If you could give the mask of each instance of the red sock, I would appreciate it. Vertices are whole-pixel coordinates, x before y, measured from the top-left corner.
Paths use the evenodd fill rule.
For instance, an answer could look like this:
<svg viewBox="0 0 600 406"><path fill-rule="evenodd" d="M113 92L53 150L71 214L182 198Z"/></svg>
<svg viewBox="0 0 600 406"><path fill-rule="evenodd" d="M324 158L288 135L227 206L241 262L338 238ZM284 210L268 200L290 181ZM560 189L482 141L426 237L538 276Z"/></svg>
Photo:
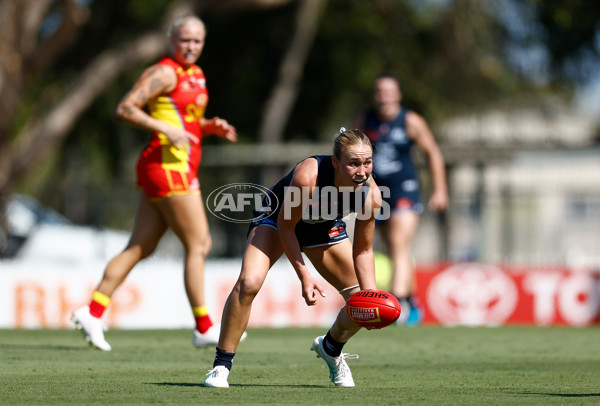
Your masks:
<svg viewBox="0 0 600 406"><path fill-rule="evenodd" d="M211 319L208 313L207 307L205 306L200 306L192 308L196 324L196 329L203 335L213 324Z"/></svg>
<svg viewBox="0 0 600 406"><path fill-rule="evenodd" d="M98 318L101 318L104 312L108 306L111 300L110 297L96 290L93 294L92 299L89 306L91 316Z"/></svg>

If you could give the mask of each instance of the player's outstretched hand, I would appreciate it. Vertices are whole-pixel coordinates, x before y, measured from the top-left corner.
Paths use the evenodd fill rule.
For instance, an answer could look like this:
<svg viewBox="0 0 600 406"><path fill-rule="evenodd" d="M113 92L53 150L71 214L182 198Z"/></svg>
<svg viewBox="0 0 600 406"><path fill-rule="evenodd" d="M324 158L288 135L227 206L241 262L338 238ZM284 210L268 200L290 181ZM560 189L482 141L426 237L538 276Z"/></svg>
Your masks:
<svg viewBox="0 0 600 406"><path fill-rule="evenodd" d="M214 134L218 136L226 139L231 142L237 142L237 133L236 129L233 125L229 124L227 120L218 117L214 117L206 121L206 127L207 133Z"/></svg>
<svg viewBox="0 0 600 406"><path fill-rule="evenodd" d="M307 305L312 306L317 303L318 296L324 297L326 296L323 289L320 284L317 283L314 279L310 279L302 284L302 294L304 298Z"/></svg>

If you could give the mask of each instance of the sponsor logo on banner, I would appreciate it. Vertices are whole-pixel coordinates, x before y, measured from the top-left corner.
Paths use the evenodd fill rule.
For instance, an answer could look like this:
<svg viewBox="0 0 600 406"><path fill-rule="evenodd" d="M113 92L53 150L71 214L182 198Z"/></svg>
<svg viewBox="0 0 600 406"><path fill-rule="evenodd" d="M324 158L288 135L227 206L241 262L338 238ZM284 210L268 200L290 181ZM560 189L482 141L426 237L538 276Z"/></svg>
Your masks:
<svg viewBox="0 0 600 406"><path fill-rule="evenodd" d="M350 312L352 318L356 320L360 320L368 322L380 322L381 320L379 313L379 309L375 307L376 308L361 308L350 306L348 308Z"/></svg>
<svg viewBox="0 0 600 406"><path fill-rule="evenodd" d="M518 290L513 280L499 268L490 265L471 263L455 265L437 274L432 280L427 291L427 298L430 309L433 314L442 324L475 326L484 325L503 325L516 308L518 300Z"/></svg>
<svg viewBox="0 0 600 406"><path fill-rule="evenodd" d="M528 272L523 280L523 292L532 296L532 316L537 325L549 325L554 323L559 316L569 325L584 326L594 321L598 314L599 306L600 284L594 274L587 272L551 272L535 269Z"/></svg>

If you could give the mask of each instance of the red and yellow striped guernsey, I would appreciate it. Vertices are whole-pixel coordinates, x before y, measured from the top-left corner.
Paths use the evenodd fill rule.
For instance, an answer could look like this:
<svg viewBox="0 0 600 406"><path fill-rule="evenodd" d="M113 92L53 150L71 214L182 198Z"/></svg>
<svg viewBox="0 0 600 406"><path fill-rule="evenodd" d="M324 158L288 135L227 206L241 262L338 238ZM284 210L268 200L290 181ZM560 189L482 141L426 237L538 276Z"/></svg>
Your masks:
<svg viewBox="0 0 600 406"><path fill-rule="evenodd" d="M189 142L182 148L175 148L164 133L153 133L149 143L142 152L137 164L138 186L146 191L150 199L158 199L180 194L198 193L199 187L197 172L201 159L201 153L202 129L200 123L208 103L208 94L204 73L197 65L193 65L189 68L185 69L170 57L166 57L157 64L171 66L177 74L177 83L175 87L170 93L159 96L148 103L148 113L153 117L178 128L184 129L197 136L200 143Z"/></svg>

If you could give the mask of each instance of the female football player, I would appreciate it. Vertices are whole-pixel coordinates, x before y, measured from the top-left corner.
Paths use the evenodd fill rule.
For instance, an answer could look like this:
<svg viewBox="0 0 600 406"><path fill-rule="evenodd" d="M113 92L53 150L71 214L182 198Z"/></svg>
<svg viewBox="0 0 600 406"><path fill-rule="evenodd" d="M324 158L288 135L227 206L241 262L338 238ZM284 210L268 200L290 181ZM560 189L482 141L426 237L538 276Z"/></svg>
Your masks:
<svg viewBox="0 0 600 406"><path fill-rule="evenodd" d="M381 206L381 193L371 177L373 152L369 139L359 130L348 131L343 128L334 141L333 155L313 156L302 161L286 176L270 189L277 199L266 197L261 206L272 209L258 213L250 227L240 275L225 304L215 361L204 382L206 387L228 387L228 377L236 349L249 320L252 303L273 264L285 253L302 283L302 295L307 305L312 306L325 294L323 288L310 273L303 259L302 251L326 281L336 288L345 299L362 289L376 289L372 246L376 215ZM354 386L352 375L345 359L352 357L342 352L343 345L361 328L353 322L343 307L326 335L315 338L311 349L328 364L332 381L338 386ZM343 217L351 212L356 213L353 242L350 242Z"/></svg>
<svg viewBox="0 0 600 406"><path fill-rule="evenodd" d="M424 152L428 160L433 186L433 191L428 204L429 209L440 213L448 207L448 197L444 161L438 145L425 119L414 111L408 109L401 104L402 94L399 81L394 75L382 74L375 79L373 97L374 107L365 112L357 121L357 127L363 129L375 147L375 157L374 176L380 186L388 188L390 195L383 198L391 208L391 215L385 219L378 219L377 224L389 253L392 264L391 292L396 296L401 304L403 315L399 321L409 326L418 325L423 317L423 311L417 296L416 276L411 253L412 240L418 226L420 216L424 208L421 202L417 168L411 156L413 147L416 146Z"/></svg>
<svg viewBox="0 0 600 406"><path fill-rule="evenodd" d="M193 334L193 344L198 347L217 344L219 330L212 322L205 303L204 284L204 265L211 246L208 224L197 175L201 157L201 143L203 135L213 134L233 142L237 141L236 129L225 120L219 117L205 118L204 113L209 100L204 73L196 63L204 47L206 32L204 23L196 16L182 16L173 23L169 32L170 54L145 71L117 107L117 118L152 133L149 143L142 152L137 163L137 184L141 188L134 228L129 242L125 249L108 263L101 281L93 293L90 304L75 311L71 318L92 346L110 352L111 347L104 337L103 326L100 319L110 302L113 294L136 264L153 252L169 226L185 246L184 280L186 291L196 324Z"/></svg>

